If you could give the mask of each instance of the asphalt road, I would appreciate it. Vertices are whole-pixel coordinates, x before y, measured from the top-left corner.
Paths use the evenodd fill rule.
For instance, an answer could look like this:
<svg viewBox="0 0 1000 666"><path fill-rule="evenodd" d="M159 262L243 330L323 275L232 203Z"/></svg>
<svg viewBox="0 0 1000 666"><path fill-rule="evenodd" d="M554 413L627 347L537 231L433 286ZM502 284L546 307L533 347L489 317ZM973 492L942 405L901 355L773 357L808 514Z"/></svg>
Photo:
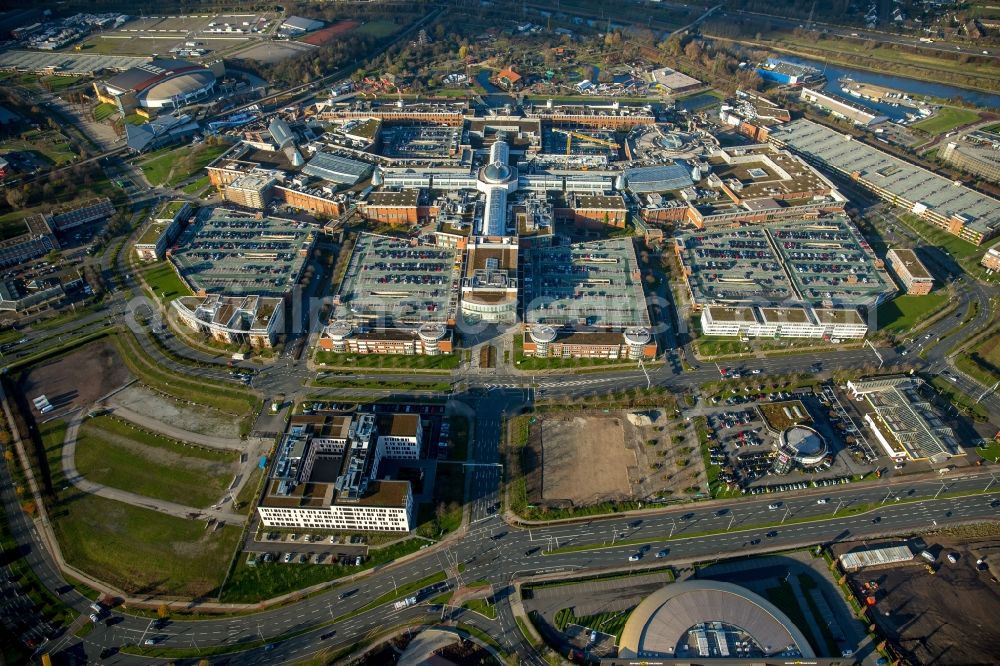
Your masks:
<svg viewBox="0 0 1000 666"><path fill-rule="evenodd" d="M447 568L450 561L464 563L462 581L487 580L499 597L497 622L477 617L476 621L508 650L517 651L525 660L532 660L530 648L524 644L510 614L509 595L513 578L545 573L570 572L577 574L615 569L640 570L644 567L700 561L841 540L855 540L928 528L939 525L998 517L1000 502L992 496L949 497L951 493L982 491L994 477L979 471L943 480L898 480L890 484L857 484L818 490L806 496L750 498L691 505L653 516L596 520L536 529L517 529L492 516L471 526L467 535L444 550L430 550L413 560L379 569L374 575L285 607L241 617L172 622L162 629L154 629L149 620L128 616L110 628L100 624L83 642L83 651L93 660L105 645L140 642L154 636L166 647L190 648L247 643L300 631L307 632L268 649L259 648L232 656L229 663L277 663L299 659L317 649L353 643L376 626L388 626L423 613L439 612L440 608L416 608L400 613L387 603L349 617L334 625L310 629L359 610L395 587L424 578ZM834 511L847 512L861 504L878 505L866 513L819 518ZM597 546L593 551L545 553L550 548ZM103 663L137 663L141 659L118 654ZM753 524L784 519L786 524L756 528ZM629 556L639 552L648 543L640 561L628 562ZM416 593L422 602L439 592ZM80 597L74 603L83 612L87 601ZM340 592L358 590L346 599L339 599ZM668 550L663 558L654 557L662 549ZM321 637L336 630L334 637ZM794 522L811 517L812 522Z"/></svg>

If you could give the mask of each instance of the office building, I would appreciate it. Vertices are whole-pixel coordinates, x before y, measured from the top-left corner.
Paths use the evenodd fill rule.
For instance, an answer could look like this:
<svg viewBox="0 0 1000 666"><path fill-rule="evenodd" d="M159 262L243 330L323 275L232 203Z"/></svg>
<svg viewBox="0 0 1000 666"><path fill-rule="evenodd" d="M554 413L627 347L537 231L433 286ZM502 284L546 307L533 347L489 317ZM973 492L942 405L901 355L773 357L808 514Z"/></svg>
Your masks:
<svg viewBox="0 0 1000 666"><path fill-rule="evenodd" d="M934 284L934 279L923 263L919 259L914 251L910 249L891 249L886 256L891 266L905 288L906 293L913 295L925 295L932 291Z"/></svg>

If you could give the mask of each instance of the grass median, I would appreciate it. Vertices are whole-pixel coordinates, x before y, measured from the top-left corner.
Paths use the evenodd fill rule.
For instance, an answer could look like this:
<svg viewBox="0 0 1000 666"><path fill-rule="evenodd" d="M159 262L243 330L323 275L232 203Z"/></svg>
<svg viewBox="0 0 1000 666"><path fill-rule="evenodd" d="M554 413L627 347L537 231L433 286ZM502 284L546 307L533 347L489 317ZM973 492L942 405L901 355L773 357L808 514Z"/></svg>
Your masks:
<svg viewBox="0 0 1000 666"><path fill-rule="evenodd" d="M315 356L316 363L323 366L347 368L384 369L416 369L445 371L457 368L461 357L457 354L443 354L435 356L419 355L377 354L356 354L319 351Z"/></svg>

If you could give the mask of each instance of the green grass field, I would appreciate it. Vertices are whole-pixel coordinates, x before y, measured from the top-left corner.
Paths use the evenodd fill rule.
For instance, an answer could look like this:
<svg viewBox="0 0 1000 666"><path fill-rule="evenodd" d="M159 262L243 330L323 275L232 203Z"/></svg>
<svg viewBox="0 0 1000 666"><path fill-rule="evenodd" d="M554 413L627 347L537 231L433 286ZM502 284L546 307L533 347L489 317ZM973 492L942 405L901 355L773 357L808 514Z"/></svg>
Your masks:
<svg viewBox="0 0 1000 666"><path fill-rule="evenodd" d="M384 548L371 550L367 558L360 567L331 564L307 564L275 562L259 563L251 568L246 562L246 558L239 556L222 594L222 601L229 603L252 603L336 579L344 576L387 563L418 550L426 541L419 539L410 539Z"/></svg>
<svg viewBox="0 0 1000 666"><path fill-rule="evenodd" d="M998 331L985 339L973 349L961 353L956 359L956 363L960 369L985 384L991 386L1000 380L1000 331Z"/></svg>
<svg viewBox="0 0 1000 666"><path fill-rule="evenodd" d="M876 312L876 318L878 330L894 333L905 333L913 329L917 323L928 318L948 303L949 297L948 292L942 289L923 296L903 295L879 306Z"/></svg>
<svg viewBox="0 0 1000 666"><path fill-rule="evenodd" d="M0 216L0 240L4 240L21 234L26 232L27 228L23 221L24 218L31 213L23 210L14 210Z"/></svg>
<svg viewBox="0 0 1000 666"><path fill-rule="evenodd" d="M200 172L208 164L231 147L228 143L219 145L201 145L197 147L183 146L169 150L156 152L139 162L139 166L150 183L154 185L176 186Z"/></svg>
<svg viewBox="0 0 1000 666"><path fill-rule="evenodd" d="M141 270L141 278L146 283L157 298L166 304L177 298L192 295L191 291L176 272L169 260L165 260L150 265Z"/></svg>
<svg viewBox="0 0 1000 666"><path fill-rule="evenodd" d="M709 357L723 355L730 355L746 353L751 353L746 349L747 344L741 341L737 338L713 336L703 336L694 340L695 346L700 356Z"/></svg>
<svg viewBox="0 0 1000 666"><path fill-rule="evenodd" d="M182 188L185 193L197 195L210 185L209 177L207 175L199 178L186 185Z"/></svg>
<svg viewBox="0 0 1000 666"><path fill-rule="evenodd" d="M80 81L80 77L70 76L49 76L41 79L42 85L52 92L58 92L72 86Z"/></svg>
<svg viewBox="0 0 1000 666"><path fill-rule="evenodd" d="M612 612L612 611L579 617L575 616L573 608L564 608L557 612L555 618L556 627L562 632L568 624L574 624L609 635L620 637L632 609L622 611Z"/></svg>
<svg viewBox="0 0 1000 666"><path fill-rule="evenodd" d="M208 507L222 498L236 471L237 452L213 450L193 446L136 428L107 416L87 420L80 429L76 453L77 468L84 477L92 481L149 497L200 508Z"/></svg>
<svg viewBox="0 0 1000 666"><path fill-rule="evenodd" d="M472 599L462 604L462 608L465 608L481 614L491 619L496 619L497 615L495 606L484 599Z"/></svg>
<svg viewBox="0 0 1000 666"><path fill-rule="evenodd" d="M937 113L930 117L913 124L911 126L933 135L943 134L957 127L974 122L980 118L978 114L971 110L949 107L942 107Z"/></svg>
<svg viewBox="0 0 1000 666"><path fill-rule="evenodd" d="M253 419L259 407L259 400L249 391L243 390L232 384L226 385L201 378L194 378L169 371L148 357L138 344L130 331L114 337L116 347L129 370L144 384L156 390L183 401L192 401L245 420Z"/></svg>
<svg viewBox="0 0 1000 666"><path fill-rule="evenodd" d="M93 111L95 121L100 122L118 113L118 109L113 104L105 103L101 103L96 106Z"/></svg>
<svg viewBox="0 0 1000 666"><path fill-rule="evenodd" d="M372 36L379 39L387 37L394 34L400 30L402 26L397 25L389 21L376 20L369 21L358 27L353 32Z"/></svg>
<svg viewBox="0 0 1000 666"><path fill-rule="evenodd" d="M60 133L49 130L32 130L23 134L21 138L11 139L0 143L0 153L15 151L30 151L40 154L56 166L66 164L75 160L77 155L73 150L68 138Z"/></svg>
<svg viewBox="0 0 1000 666"><path fill-rule="evenodd" d="M66 422L55 420L40 427L56 498L49 502L49 514L64 557L69 564L132 594L191 596L216 595L241 534L240 527L228 526L218 530L206 530L204 522L188 520L83 493L68 485L61 469L60 458Z"/></svg>

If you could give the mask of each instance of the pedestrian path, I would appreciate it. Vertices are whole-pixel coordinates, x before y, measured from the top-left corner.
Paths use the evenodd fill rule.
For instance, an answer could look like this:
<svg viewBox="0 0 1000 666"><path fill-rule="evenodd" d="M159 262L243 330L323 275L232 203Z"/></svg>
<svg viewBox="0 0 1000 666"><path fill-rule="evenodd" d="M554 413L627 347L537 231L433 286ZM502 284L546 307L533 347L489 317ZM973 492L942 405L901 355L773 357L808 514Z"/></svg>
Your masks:
<svg viewBox="0 0 1000 666"><path fill-rule="evenodd" d="M61 464L66 480L81 491L108 499L122 502L184 519L204 519L213 518L218 521L233 524L241 524L246 520L246 516L228 511L212 509L204 509L187 506L159 499L155 499L120 489L110 487L88 480L80 474L75 465L75 453L79 428L82 422L83 410L78 410L67 428L62 451Z"/></svg>

